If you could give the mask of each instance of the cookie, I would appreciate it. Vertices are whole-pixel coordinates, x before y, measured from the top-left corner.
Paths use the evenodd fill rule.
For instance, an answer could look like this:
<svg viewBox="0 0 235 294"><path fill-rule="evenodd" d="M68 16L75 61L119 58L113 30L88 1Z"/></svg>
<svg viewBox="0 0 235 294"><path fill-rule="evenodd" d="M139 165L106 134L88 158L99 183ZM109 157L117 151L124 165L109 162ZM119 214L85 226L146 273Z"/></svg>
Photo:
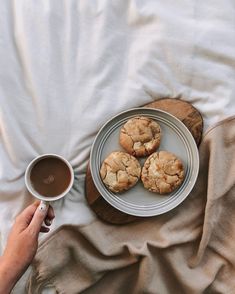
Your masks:
<svg viewBox="0 0 235 294"><path fill-rule="evenodd" d="M161 194L166 194L171 192L177 188L183 182L184 176L184 168L182 163L180 159L178 158L172 153L165 151L159 151L161 152L156 152L150 155L145 162L141 174L141 179L143 183L144 187L150 191L155 192Z"/></svg>
<svg viewBox="0 0 235 294"><path fill-rule="evenodd" d="M113 192L121 192L129 189L136 184L140 177L141 172L141 168L139 163L137 159L126 152L117 151L111 153L103 162L100 170L100 174L103 182L107 188Z"/></svg>
<svg viewBox="0 0 235 294"><path fill-rule="evenodd" d="M148 155L156 151L160 144L161 134L161 130L159 124L155 121L147 117L138 116L129 120L125 123L121 129L120 134L119 141L121 146L130 154L137 157L142 157Z"/></svg>

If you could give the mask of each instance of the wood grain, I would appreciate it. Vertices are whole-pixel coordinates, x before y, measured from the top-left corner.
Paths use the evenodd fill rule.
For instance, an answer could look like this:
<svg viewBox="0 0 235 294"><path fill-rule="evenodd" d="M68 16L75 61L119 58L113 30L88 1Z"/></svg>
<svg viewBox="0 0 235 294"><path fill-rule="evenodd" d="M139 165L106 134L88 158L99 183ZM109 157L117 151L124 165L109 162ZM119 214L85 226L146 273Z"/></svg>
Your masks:
<svg viewBox="0 0 235 294"><path fill-rule="evenodd" d="M195 140L198 147L201 141L203 129L203 119L199 111L189 103L185 101L177 99L166 98L164 99L160 99L156 101L146 105L144 106L147 107L154 108L162 110L167 112L173 115L183 122L189 130L193 136Z"/></svg>
<svg viewBox="0 0 235 294"><path fill-rule="evenodd" d="M192 134L198 146L201 142L203 127L203 121L202 117L200 113L197 109L187 102L177 99L165 98L167 99L160 99L144 106L147 107L159 109L168 112L176 117L180 120L185 124ZM89 205L99 218L107 222L120 225L135 221L142 218L139 217L131 216L120 211L111 206L99 193L96 188L94 184L91 176L89 164L88 163L87 169L85 185L85 189L87 201Z"/></svg>

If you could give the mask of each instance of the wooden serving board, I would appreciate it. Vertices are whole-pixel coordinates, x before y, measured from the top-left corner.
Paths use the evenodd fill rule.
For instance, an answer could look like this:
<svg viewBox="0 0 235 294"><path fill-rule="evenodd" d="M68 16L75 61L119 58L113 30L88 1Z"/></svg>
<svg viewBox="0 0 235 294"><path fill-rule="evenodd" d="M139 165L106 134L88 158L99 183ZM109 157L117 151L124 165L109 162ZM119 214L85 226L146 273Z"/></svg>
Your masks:
<svg viewBox="0 0 235 294"><path fill-rule="evenodd" d="M176 99L167 98L165 99L160 99L156 101L143 106L145 107L156 108L167 112L173 115L183 122L187 127L192 134L198 146L201 142L203 127L203 119L199 111L189 103L182 100ZM122 212L113 207L108 203L104 199L99 193L96 188L93 182L90 171L89 164L88 164L87 168L85 185L86 197L88 203L91 208L101 220L114 224L125 224L142 218L129 215Z"/></svg>

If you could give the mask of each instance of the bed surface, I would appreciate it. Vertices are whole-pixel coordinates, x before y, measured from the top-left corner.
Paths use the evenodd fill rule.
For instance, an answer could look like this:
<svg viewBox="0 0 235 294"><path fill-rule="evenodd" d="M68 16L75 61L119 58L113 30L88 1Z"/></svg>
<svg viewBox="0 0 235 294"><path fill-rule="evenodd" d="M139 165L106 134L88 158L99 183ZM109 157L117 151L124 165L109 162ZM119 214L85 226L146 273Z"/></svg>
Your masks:
<svg viewBox="0 0 235 294"><path fill-rule="evenodd" d="M213 124L235 113L234 95L235 91L235 21L234 17L235 7L232 1L125 1L20 1L3 0L0 4L0 197L0 251L5 247L7 235L16 215L33 200L26 190L24 183L24 173L27 165L37 155L45 153L58 153L70 161L75 171L75 183L73 188L64 200L56 202L54 206L57 217L53 225L54 229L63 224L86 224L92 221L95 217L87 206L84 195L84 178L91 145L98 130L110 117L128 108L137 107L163 97L179 98L190 102L202 113L205 124L204 131ZM25 293L19 282L17 293Z"/></svg>

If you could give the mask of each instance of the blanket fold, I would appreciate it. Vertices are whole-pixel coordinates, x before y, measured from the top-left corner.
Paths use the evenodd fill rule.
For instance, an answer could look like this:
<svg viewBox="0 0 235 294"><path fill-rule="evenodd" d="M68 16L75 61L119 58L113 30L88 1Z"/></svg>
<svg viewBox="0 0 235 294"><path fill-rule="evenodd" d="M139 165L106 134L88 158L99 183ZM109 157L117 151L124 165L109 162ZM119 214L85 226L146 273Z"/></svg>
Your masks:
<svg viewBox="0 0 235 294"><path fill-rule="evenodd" d="M50 284L54 286L59 293L73 294L78 293L106 293L110 294L127 293L181 293L235 293L235 170L235 117L230 117L209 130L204 137L200 147L200 170L197 182L192 192L182 204L168 213L155 217L143 219L127 225L120 226L110 225L97 220L87 226L73 226L67 225L60 228L47 240L39 248L34 264L34 270L30 277L27 287L28 293L40 293L45 285Z"/></svg>

